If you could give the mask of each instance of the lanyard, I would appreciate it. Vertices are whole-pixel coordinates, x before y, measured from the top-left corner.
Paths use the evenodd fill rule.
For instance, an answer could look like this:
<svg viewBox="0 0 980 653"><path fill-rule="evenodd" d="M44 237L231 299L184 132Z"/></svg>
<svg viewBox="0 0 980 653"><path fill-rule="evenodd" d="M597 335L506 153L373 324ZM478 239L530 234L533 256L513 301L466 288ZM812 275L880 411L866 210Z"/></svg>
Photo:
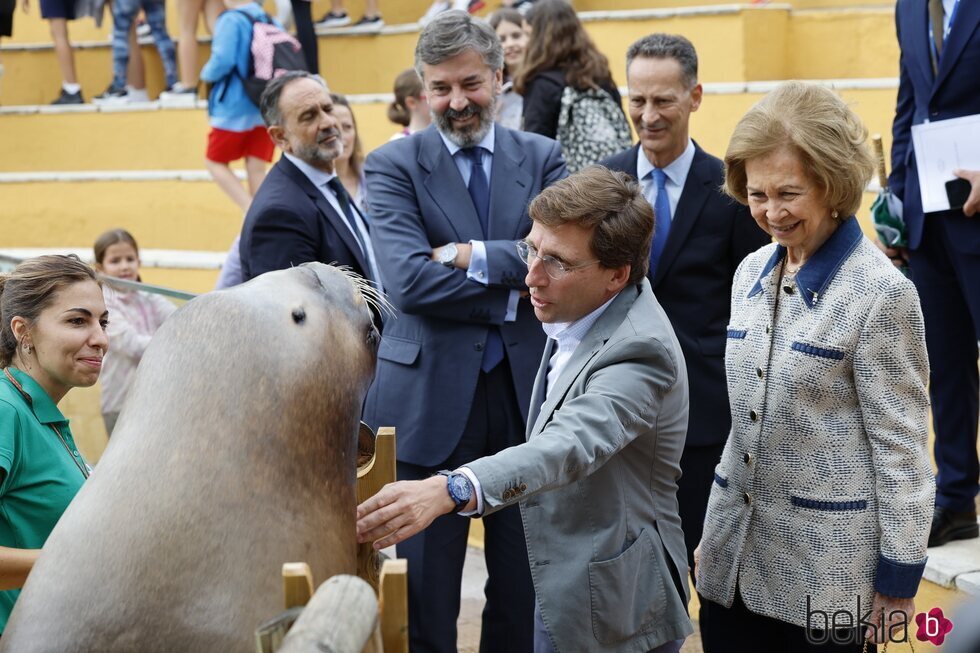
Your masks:
<svg viewBox="0 0 980 653"><path fill-rule="evenodd" d="M65 449L81 473L84 479L88 479L90 470L87 464L83 464L79 462L80 455L77 457L73 455L71 447L69 447L66 440L54 424L48 424L55 433ZM31 406L33 402L29 394L25 392L19 382L10 374L9 370L5 368L3 371L7 378L27 402Z"/></svg>

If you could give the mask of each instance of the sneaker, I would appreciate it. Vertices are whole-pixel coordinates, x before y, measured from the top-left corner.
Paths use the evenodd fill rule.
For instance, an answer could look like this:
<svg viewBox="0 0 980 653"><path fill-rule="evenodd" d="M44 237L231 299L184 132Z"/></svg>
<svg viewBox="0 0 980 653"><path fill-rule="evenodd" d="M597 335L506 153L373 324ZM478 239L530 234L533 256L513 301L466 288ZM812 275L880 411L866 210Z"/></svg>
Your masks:
<svg viewBox="0 0 980 653"><path fill-rule="evenodd" d="M351 20L346 12L327 12L320 20L315 23L315 27L328 28L343 27L351 24Z"/></svg>
<svg viewBox="0 0 980 653"><path fill-rule="evenodd" d="M385 24L381 16L379 14L378 16L370 17L365 16L355 23L349 28L351 31L366 32L378 32L383 28Z"/></svg>
<svg viewBox="0 0 980 653"><path fill-rule="evenodd" d="M50 104L55 105L76 105L85 104L80 90L75 93L68 93L62 87L59 97Z"/></svg>
<svg viewBox="0 0 980 653"><path fill-rule="evenodd" d="M126 99L127 103L146 103L151 101L145 88L139 89L127 86L126 93Z"/></svg>
<svg viewBox="0 0 980 653"><path fill-rule="evenodd" d="M127 101L127 91L125 87L117 87L111 84L102 94L101 94L93 98L93 103L97 105L122 104Z"/></svg>
<svg viewBox="0 0 980 653"><path fill-rule="evenodd" d="M161 104L173 106L193 106L198 98L198 91L196 87L186 87L181 82L177 82L168 89L162 92L159 97Z"/></svg>
<svg viewBox="0 0 980 653"><path fill-rule="evenodd" d="M151 36L151 29L148 23L143 20L138 20L136 28L136 34L138 38L145 38Z"/></svg>

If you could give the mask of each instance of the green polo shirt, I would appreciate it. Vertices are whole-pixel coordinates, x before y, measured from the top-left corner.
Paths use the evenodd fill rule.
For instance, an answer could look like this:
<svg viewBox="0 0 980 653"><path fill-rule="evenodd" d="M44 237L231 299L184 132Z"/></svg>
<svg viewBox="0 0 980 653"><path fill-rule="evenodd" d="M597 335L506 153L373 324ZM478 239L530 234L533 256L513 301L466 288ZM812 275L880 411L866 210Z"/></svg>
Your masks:
<svg viewBox="0 0 980 653"><path fill-rule="evenodd" d="M72 455L84 466L70 431L68 421L43 389L28 375L14 368L7 368L31 399L29 403L0 371L0 466L6 473L0 488L0 546L24 549L41 549L57 522L83 483L84 477L73 460ZM9 615L21 590L0 591L0 632L5 628ZM71 450L71 456L51 426L57 427Z"/></svg>

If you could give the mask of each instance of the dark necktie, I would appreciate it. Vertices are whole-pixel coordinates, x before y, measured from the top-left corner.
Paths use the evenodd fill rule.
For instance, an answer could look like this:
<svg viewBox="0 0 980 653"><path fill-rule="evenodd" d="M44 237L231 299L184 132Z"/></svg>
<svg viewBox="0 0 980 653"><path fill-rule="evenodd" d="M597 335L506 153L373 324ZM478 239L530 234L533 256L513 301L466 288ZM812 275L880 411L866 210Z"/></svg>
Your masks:
<svg viewBox="0 0 980 653"><path fill-rule="evenodd" d="M933 53L932 61L933 71L935 75L938 71L939 59L941 55L943 47L943 38L944 34L943 23L944 12L942 0L929 0L928 5L928 10L932 31L932 36L935 49Z"/></svg>
<svg viewBox="0 0 980 653"><path fill-rule="evenodd" d="M670 231L671 219L669 198L665 187L666 181L666 175L662 169L655 168L650 172L656 185L656 194L654 208L655 227L650 252L650 279L654 278L658 268L659 261L664 249Z"/></svg>
<svg viewBox="0 0 980 653"><path fill-rule="evenodd" d="M483 232L485 238L489 238L489 215L490 193L482 158L483 148L478 146L461 150L472 162L470 178L467 188L480 221ZM483 372L488 372L495 368L504 358L504 345L498 328L492 325L488 331L488 335L480 367Z"/></svg>
<svg viewBox="0 0 980 653"><path fill-rule="evenodd" d="M483 166L482 155L484 148L477 146L461 150L468 156L472 164L470 177L468 185L468 191L477 213L483 230L484 238L489 238L489 215L490 193L485 170Z"/></svg>
<svg viewBox="0 0 980 653"><path fill-rule="evenodd" d="M327 185L335 195L341 207L343 213L356 239L361 250L362 255L366 258L368 256L366 244L364 241L356 220L354 216L349 195L339 179L336 175L328 181Z"/></svg>

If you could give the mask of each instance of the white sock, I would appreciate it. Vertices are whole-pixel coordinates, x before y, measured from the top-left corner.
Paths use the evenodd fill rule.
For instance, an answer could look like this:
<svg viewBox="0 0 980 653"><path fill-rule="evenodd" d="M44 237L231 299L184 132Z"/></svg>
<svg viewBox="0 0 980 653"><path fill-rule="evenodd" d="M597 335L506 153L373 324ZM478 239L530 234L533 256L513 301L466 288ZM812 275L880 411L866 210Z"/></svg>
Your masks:
<svg viewBox="0 0 980 653"><path fill-rule="evenodd" d="M63 88L66 93L71 94L75 94L79 92L81 88L79 83L72 84L67 82L63 82Z"/></svg>

